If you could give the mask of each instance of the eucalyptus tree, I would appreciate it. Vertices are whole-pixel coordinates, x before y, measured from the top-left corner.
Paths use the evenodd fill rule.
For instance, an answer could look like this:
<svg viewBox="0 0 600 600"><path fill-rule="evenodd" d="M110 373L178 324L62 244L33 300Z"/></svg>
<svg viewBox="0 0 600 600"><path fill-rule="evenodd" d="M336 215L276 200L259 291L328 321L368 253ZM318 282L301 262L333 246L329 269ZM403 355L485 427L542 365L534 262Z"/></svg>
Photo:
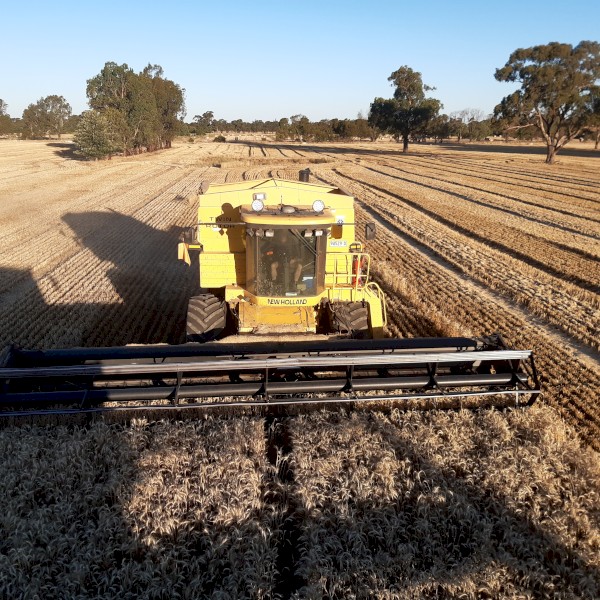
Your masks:
<svg viewBox="0 0 600 600"><path fill-rule="evenodd" d="M590 98L590 106L591 114L588 123L587 129L593 134L595 142L594 148L597 150L600 145L600 96L595 96Z"/></svg>
<svg viewBox="0 0 600 600"><path fill-rule="evenodd" d="M537 127L546 142L547 149L546 162L553 163L557 152L571 140L581 135L593 117L593 98L598 97L600 77L600 43L591 41L583 41L574 47L570 44L552 42L548 44L518 49L511 54L505 66L496 70L495 77L498 81L521 83L520 89L505 97L494 109L495 118L502 121L506 126L515 128L531 126Z"/></svg>
<svg viewBox="0 0 600 600"><path fill-rule="evenodd" d="M71 107L63 96L53 95L41 98L35 103L30 104L23 112L22 118L23 132L24 137L35 138L43 137L54 133L60 139L65 123L71 115Z"/></svg>
<svg viewBox="0 0 600 600"><path fill-rule="evenodd" d="M149 65L137 74L126 64L119 65L113 62L107 62L99 74L87 81L87 92L90 108L101 112L112 111L108 118L113 130L117 128L116 135L122 141L124 154L169 147L180 127L182 118L185 113L184 90L172 81L164 78L163 69L158 65Z"/></svg>
<svg viewBox="0 0 600 600"><path fill-rule="evenodd" d="M149 65L140 73L141 77L149 80L156 107L156 116L155 127L158 140L158 147L170 148L172 141L178 132L185 114L184 90L176 83L164 77L163 69L158 65Z"/></svg>
<svg viewBox="0 0 600 600"><path fill-rule="evenodd" d="M10 134L13 128L12 121L8 113L8 106L6 102L2 99L0 99L0 135Z"/></svg>
<svg viewBox="0 0 600 600"><path fill-rule="evenodd" d="M59 140L64 129L65 124L71 115L72 109L70 105L63 96L51 95L43 99L43 108L47 115L48 123L51 132L55 133Z"/></svg>
<svg viewBox="0 0 600 600"><path fill-rule="evenodd" d="M439 112L442 107L440 100L426 97L425 93L436 88L423 84L421 73L415 71L407 66L402 66L390 75L389 80L395 88L393 99L375 98L370 107L369 122L372 126L382 131L390 133L397 139L403 139L403 152L408 152L409 140L410 136L423 132L429 123Z"/></svg>
<svg viewBox="0 0 600 600"><path fill-rule="evenodd" d="M211 132L215 130L215 125L216 121L214 116L214 112L209 110L210 111L206 111L201 115L195 115L193 120L195 125L195 131L197 135L203 135L207 133Z"/></svg>

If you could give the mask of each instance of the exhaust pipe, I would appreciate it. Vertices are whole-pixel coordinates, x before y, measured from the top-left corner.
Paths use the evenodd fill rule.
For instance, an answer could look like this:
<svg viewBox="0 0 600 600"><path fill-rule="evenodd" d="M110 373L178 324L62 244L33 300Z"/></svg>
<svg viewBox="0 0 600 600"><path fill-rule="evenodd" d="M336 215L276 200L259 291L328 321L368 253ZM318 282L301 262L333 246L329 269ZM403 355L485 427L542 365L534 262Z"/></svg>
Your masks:
<svg viewBox="0 0 600 600"><path fill-rule="evenodd" d="M299 181L308 183L309 182L310 174L310 170L311 169L308 168L301 170L299 172Z"/></svg>

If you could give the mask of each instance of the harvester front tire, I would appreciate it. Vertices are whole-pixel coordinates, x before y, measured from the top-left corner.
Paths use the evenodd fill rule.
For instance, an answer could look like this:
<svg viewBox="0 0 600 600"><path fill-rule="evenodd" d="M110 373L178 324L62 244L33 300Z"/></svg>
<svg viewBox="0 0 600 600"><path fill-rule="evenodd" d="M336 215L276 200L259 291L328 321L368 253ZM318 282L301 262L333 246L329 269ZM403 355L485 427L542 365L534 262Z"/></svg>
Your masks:
<svg viewBox="0 0 600 600"><path fill-rule="evenodd" d="M217 339L223 332L226 326L227 308L225 302L212 294L204 294L190 298L188 305L186 328L186 338L187 342L198 342L203 343Z"/></svg>
<svg viewBox="0 0 600 600"><path fill-rule="evenodd" d="M356 339L367 339L372 337L370 332L369 321L369 315L368 304L361 302L341 302L332 304L333 316L333 330L338 333Z"/></svg>

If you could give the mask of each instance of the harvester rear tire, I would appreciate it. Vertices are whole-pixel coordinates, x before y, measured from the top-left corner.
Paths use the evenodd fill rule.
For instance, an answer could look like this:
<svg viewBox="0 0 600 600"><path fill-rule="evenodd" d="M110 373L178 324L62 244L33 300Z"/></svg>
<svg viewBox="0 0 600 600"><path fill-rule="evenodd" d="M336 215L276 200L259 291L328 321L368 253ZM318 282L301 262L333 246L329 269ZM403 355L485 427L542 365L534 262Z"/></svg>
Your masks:
<svg viewBox="0 0 600 600"><path fill-rule="evenodd" d="M186 328L186 340L189 342L198 342L203 343L217 339L223 332L226 326L227 308L226 304L223 300L212 294L204 294L190 298L188 305Z"/></svg>
<svg viewBox="0 0 600 600"><path fill-rule="evenodd" d="M332 326L333 330L340 334L344 334L351 338L358 339L367 339L372 338L369 325L369 315L368 304L361 302L338 302L331 305L333 313Z"/></svg>

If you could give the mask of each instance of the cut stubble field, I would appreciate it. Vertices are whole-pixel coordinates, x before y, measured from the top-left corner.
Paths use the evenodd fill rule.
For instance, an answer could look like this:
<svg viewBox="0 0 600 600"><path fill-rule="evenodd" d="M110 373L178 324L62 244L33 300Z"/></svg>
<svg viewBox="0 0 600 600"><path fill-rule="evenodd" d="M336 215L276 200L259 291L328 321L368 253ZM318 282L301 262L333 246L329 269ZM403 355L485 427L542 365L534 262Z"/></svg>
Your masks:
<svg viewBox="0 0 600 600"><path fill-rule="evenodd" d="M0 520L0 595L10 597L163 597L344 598L505 597L592 598L600 596L600 360L600 155L562 156L554 167L513 148L500 153L421 144L404 156L395 144L178 143L169 151L96 163L74 160L69 143L0 141L0 347L12 343L31 348L182 342L187 299L197 290L196 272L175 260L179 231L195 222L195 198L201 183L277 177L294 179L308 166L317 180L340 186L358 199L358 223L377 222L377 239L369 243L373 275L388 295L388 336L483 335L499 331L513 347L533 349L543 382L543 398L531 409L415 413L395 408L389 412L320 412L272 419L250 415L210 417L187 423L136 421L129 426L95 423L85 428L35 426L0 430L0 489L6 505Z"/></svg>

